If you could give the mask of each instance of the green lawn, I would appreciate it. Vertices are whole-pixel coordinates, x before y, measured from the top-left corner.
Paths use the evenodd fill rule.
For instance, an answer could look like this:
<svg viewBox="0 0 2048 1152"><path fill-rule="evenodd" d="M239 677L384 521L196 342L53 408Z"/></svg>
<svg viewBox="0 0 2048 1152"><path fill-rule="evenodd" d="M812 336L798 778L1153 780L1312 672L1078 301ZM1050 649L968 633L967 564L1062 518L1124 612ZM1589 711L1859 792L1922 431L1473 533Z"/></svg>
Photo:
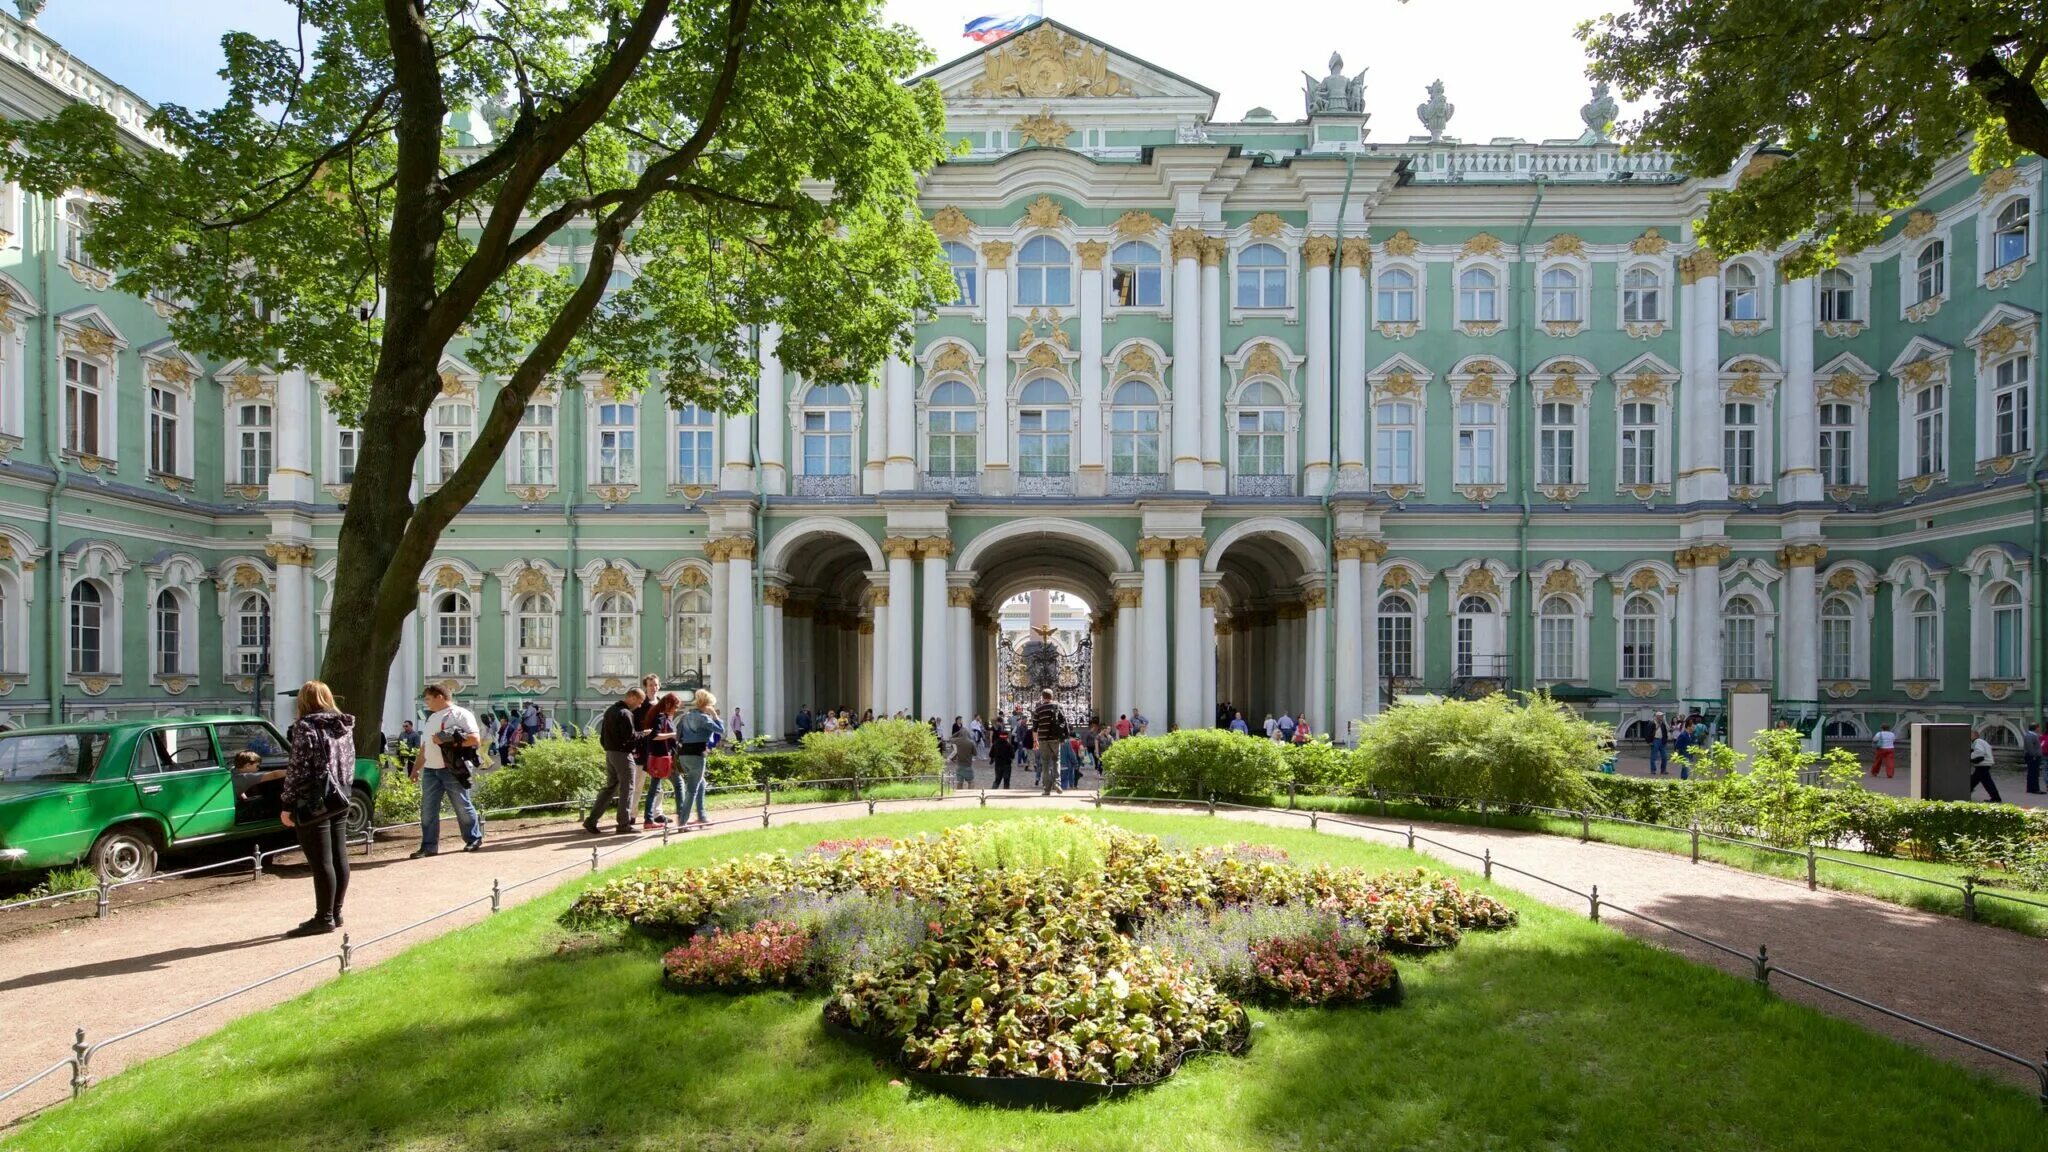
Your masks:
<svg viewBox="0 0 2048 1152"><path fill-rule="evenodd" d="M1844 849L1821 849L1815 877L1821 886L1861 894L1896 904L1959 917L1963 914L1962 893L1956 889L1916 882L1852 866L1856 862L1960 886L1965 870L1953 864L1873 856ZM1403 827L1410 820L1503 827L1577 837L1582 829L1578 820L1551 816L1507 816L1389 801L1385 819ZM1976 901L1977 921L2048 938L2048 909L1996 898L2001 890L2027 900L2048 904L2048 894L1979 886ZM1804 882L1806 873L1804 857L1701 838L1701 859ZM1588 825L1592 840L1690 856L1690 836L1682 832L1595 820ZM1296 806L1379 820L1380 806L1375 800L1353 797L1302 796Z"/></svg>
<svg viewBox="0 0 2048 1152"><path fill-rule="evenodd" d="M821 1033L816 995L676 995L661 988L655 947L640 942L586 946L553 923L584 880L483 923L427 943L110 1080L79 1103L53 1109L0 1146L53 1152L275 1149L934 1149L1565 1149L2011 1149L2041 1145L2048 1127L2029 1093L1931 1058L1570 914L1491 887L1525 917L1513 932L1470 935L1455 951L1401 963L1408 1001L1394 1010L1257 1011L1259 1038L1246 1058L1200 1058L1157 1089L1075 1114L1019 1113L967 1106L893 1085L887 1068ZM1193 845L1256 838L1288 848L1296 860L1385 867L1418 862L1406 852L1324 834L1273 832L1224 821L1109 811L1114 822ZM693 839L626 866L699 863L738 852L794 847L827 838L911 833L1004 814L971 808Z"/></svg>

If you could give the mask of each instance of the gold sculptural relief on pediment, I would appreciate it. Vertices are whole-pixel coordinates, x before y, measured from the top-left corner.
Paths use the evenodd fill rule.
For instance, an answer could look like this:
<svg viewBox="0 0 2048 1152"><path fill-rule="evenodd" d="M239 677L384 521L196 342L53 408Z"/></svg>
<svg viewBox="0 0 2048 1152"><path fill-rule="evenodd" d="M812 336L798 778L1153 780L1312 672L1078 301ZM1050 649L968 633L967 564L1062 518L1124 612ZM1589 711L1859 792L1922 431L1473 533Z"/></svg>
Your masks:
<svg viewBox="0 0 2048 1152"><path fill-rule="evenodd" d="M984 54L982 75L971 84L969 95L979 98L1029 98L1033 99L1100 98L1132 95L1128 81L1108 68L1108 52L1049 23L1039 23L1002 41Z"/></svg>

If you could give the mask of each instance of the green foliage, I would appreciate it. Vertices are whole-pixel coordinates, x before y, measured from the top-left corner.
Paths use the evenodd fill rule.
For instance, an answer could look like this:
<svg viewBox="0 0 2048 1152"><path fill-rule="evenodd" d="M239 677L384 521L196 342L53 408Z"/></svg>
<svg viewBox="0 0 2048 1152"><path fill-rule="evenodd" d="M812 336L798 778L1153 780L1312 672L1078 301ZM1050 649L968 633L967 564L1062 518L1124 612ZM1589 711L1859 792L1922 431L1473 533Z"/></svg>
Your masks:
<svg viewBox="0 0 2048 1152"><path fill-rule="evenodd" d="M373 819L376 826L396 825L416 822L420 819L422 798L420 784L409 776L406 762L396 757L387 756L382 758L382 776L374 800Z"/></svg>
<svg viewBox="0 0 2048 1152"><path fill-rule="evenodd" d="M1282 745L1281 750L1287 776L1299 789L1310 791L1348 791L1360 786L1362 779L1354 753L1331 744L1327 737L1320 736L1307 743Z"/></svg>
<svg viewBox="0 0 2048 1152"><path fill-rule="evenodd" d="M1193 729L1153 736L1135 736L1114 742L1102 758L1109 790L1118 794L1205 799L1212 795L1220 799L1263 799L1285 789L1289 771L1280 746L1272 741L1215 729Z"/></svg>
<svg viewBox="0 0 2048 1152"><path fill-rule="evenodd" d="M40 882L18 895L6 897L4 902L33 899L65 893L84 892L96 889L99 883L99 876L91 866L82 864L49 869ZM70 901L54 901L55 905Z"/></svg>
<svg viewBox="0 0 2048 1152"><path fill-rule="evenodd" d="M810 781L859 779L864 781L938 775L944 771L944 761L935 736L928 725L914 720L875 720L852 730L807 733L801 745L795 778Z"/></svg>
<svg viewBox="0 0 2048 1152"><path fill-rule="evenodd" d="M1717 252L1772 251L1813 236L1783 262L1787 275L1803 276L1878 241L1898 210L1914 203L1941 163L1974 138L1977 171L2011 164L2022 152L2048 153L2047 75L2039 67L2048 43L2038 5L1939 0L1908 4L1789 4L1771 0L1654 0L1581 26L1596 78L1615 82L1624 98L1651 102L1639 121L1621 126L1624 139L1674 151L1683 169L1706 178L1729 172L1758 141L1783 147L1774 164L1752 166L1731 189L1712 193L1698 233Z"/></svg>
<svg viewBox="0 0 2048 1152"><path fill-rule="evenodd" d="M1527 696L1521 704L1497 693L1479 700L1449 700L1399 703L1361 728L1357 751L1367 783L1385 792L1474 801L1503 806L1534 805L1573 807L1586 802L1585 773L1606 761L1611 733L1607 727L1584 720L1562 704L1541 695Z"/></svg>
<svg viewBox="0 0 2048 1152"><path fill-rule="evenodd" d="M2035 834L2000 838L1965 836L1956 837L1951 846L1954 859L1981 882L2036 892L2048 890L2048 831L2036 830Z"/></svg>
<svg viewBox="0 0 2048 1152"><path fill-rule="evenodd" d="M506 809L579 800L591 796L603 784L606 774L604 754L593 731L577 737L548 736L520 748L515 766L486 774L476 784L474 802L482 809Z"/></svg>
<svg viewBox="0 0 2048 1152"><path fill-rule="evenodd" d="M1100 838L1080 826L1040 821L990 823L974 829L967 839L968 859L974 868L988 872L1004 872L1022 869L1050 871L1071 880L1102 876L1106 865Z"/></svg>

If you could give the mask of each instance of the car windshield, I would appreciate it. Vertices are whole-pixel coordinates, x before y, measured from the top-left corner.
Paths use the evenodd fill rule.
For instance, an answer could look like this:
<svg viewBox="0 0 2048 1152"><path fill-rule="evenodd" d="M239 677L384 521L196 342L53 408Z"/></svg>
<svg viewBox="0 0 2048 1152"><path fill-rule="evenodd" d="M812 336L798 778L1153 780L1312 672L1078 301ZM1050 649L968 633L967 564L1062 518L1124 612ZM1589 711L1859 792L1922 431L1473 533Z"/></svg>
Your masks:
<svg viewBox="0 0 2048 1152"><path fill-rule="evenodd" d="M0 782L57 781L82 781L91 779L104 751L108 737L105 731L65 733L20 733L0 735Z"/></svg>

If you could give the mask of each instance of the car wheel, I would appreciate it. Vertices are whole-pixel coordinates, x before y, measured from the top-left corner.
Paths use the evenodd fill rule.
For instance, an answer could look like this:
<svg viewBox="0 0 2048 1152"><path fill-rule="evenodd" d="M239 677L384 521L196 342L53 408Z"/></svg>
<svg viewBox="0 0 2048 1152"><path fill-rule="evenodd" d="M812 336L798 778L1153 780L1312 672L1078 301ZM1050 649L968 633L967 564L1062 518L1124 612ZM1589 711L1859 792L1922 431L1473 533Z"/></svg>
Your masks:
<svg viewBox="0 0 2048 1152"><path fill-rule="evenodd" d="M373 801L371 795L361 787L351 788L349 803L344 819L347 838L352 841L360 839L369 834L373 824Z"/></svg>
<svg viewBox="0 0 2048 1152"><path fill-rule="evenodd" d="M111 884L142 879L152 875L157 863L157 849L153 838L143 829L131 825L110 829L102 834L95 843L89 857L92 866L103 882Z"/></svg>

